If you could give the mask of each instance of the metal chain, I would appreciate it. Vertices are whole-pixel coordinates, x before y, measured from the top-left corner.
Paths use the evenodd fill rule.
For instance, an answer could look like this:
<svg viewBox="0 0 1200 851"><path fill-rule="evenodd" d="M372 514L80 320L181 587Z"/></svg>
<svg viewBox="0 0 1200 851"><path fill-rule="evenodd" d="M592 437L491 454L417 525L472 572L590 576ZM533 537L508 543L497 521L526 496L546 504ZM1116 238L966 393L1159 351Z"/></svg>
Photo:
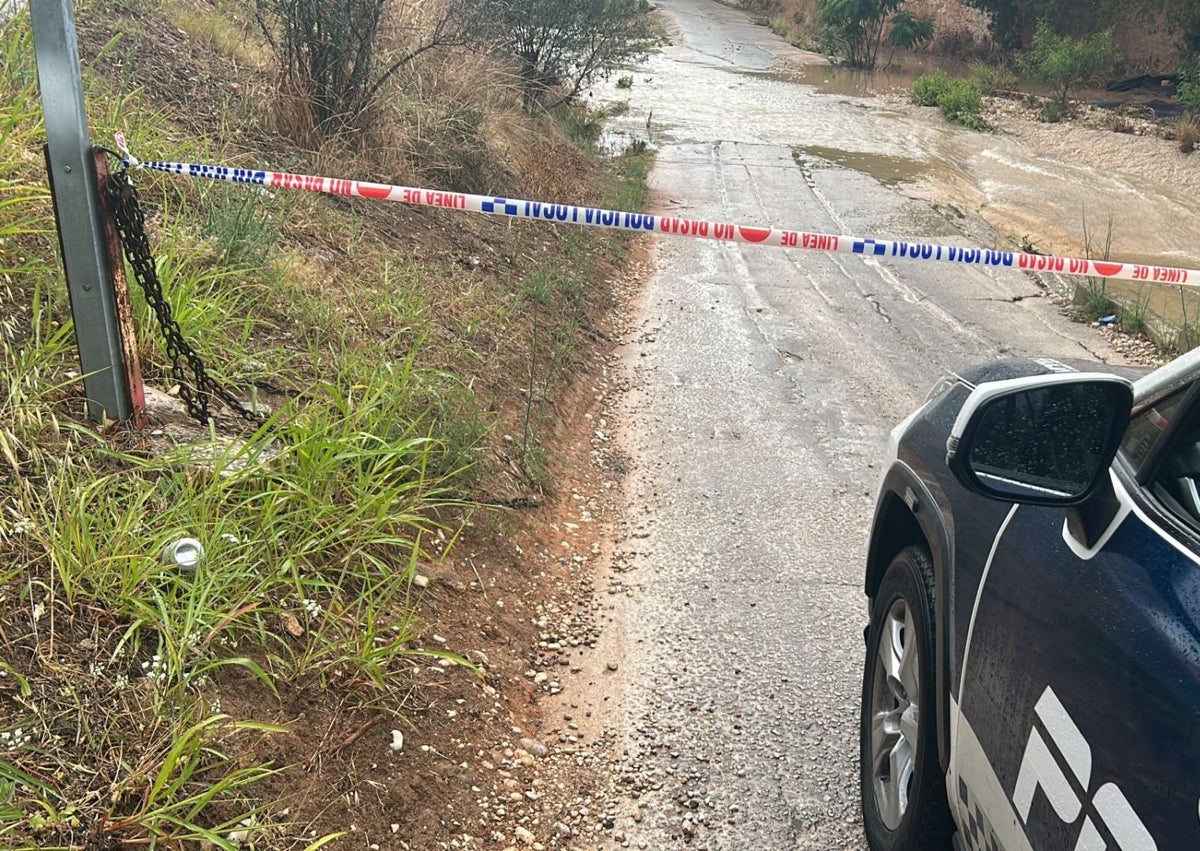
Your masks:
<svg viewBox="0 0 1200 851"><path fill-rule="evenodd" d="M243 419L261 423L263 417L243 406L239 400L208 373L201 358L184 337L165 296L157 273L137 192L123 168L109 175L106 188L125 257L145 295L147 302L155 314L165 339L172 375L179 387L179 393L190 415L204 425L210 421L209 403L211 398L219 399ZM189 370L195 381L188 381Z"/></svg>

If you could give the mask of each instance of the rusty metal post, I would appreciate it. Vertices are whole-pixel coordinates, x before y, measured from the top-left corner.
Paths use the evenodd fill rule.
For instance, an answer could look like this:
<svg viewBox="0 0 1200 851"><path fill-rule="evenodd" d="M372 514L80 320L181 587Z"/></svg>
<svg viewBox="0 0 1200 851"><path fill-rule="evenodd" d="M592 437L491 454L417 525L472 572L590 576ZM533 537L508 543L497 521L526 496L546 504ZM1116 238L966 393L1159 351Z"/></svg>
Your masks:
<svg viewBox="0 0 1200 851"><path fill-rule="evenodd" d="M126 384L132 406L131 423L137 429L145 428L149 423L146 411L145 390L141 371L129 289L124 267L121 242L117 232L115 219L106 189L109 173L107 152L100 148L93 148L93 154L97 178L97 185L103 233L111 277L114 303L116 309L122 350Z"/></svg>

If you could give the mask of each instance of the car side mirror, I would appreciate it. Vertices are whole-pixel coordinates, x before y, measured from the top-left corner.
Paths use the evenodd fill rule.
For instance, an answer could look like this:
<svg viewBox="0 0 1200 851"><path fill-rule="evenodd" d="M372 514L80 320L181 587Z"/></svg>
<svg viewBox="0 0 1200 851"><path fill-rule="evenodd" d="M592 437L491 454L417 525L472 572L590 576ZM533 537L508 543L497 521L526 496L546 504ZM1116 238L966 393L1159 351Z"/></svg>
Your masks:
<svg viewBox="0 0 1200 851"><path fill-rule="evenodd" d="M947 462L958 480L970 491L997 500L1039 505L1073 506L1083 503L1107 481L1109 467L1129 422L1133 395L1131 383L1113 375L1086 373L1062 373L983 383L974 389L962 407L947 442Z"/></svg>

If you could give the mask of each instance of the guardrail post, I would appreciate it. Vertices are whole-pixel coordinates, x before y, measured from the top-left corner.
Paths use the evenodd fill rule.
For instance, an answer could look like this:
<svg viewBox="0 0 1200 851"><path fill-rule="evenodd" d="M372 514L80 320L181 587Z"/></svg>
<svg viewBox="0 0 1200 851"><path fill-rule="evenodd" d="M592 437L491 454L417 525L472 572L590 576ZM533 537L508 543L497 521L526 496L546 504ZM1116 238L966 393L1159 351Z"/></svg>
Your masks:
<svg viewBox="0 0 1200 851"><path fill-rule="evenodd" d="M39 83L47 138L47 167L79 351L89 418L98 422L108 419L127 421L134 412L123 359L121 333L109 262L103 235L102 217L84 103L75 26L70 0L30 0Z"/></svg>

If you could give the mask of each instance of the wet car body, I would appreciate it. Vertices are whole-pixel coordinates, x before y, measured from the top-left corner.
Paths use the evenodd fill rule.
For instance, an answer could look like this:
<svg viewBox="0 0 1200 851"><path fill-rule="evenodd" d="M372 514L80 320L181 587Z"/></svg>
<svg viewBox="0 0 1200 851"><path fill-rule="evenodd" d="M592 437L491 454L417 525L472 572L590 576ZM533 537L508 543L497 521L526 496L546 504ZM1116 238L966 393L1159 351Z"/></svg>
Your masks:
<svg viewBox="0 0 1200 851"><path fill-rule="evenodd" d="M1115 412L1091 491L1065 495L1013 483L1020 475L972 478L954 444L978 397L989 388L1070 382L1073 376L1091 388L1116 378L1079 372L1079 366L1046 359L1002 361L954 376L894 432L871 535L865 585L872 611L864 676L861 755L864 822L872 849L1176 849L1200 847L1200 491L1200 355L1187 355L1131 386L1131 410ZM1068 417L1050 430L1009 443L1050 442L1049 457L1063 458L1090 417ZM995 406L1007 411L1022 391L1015 388Z"/></svg>

